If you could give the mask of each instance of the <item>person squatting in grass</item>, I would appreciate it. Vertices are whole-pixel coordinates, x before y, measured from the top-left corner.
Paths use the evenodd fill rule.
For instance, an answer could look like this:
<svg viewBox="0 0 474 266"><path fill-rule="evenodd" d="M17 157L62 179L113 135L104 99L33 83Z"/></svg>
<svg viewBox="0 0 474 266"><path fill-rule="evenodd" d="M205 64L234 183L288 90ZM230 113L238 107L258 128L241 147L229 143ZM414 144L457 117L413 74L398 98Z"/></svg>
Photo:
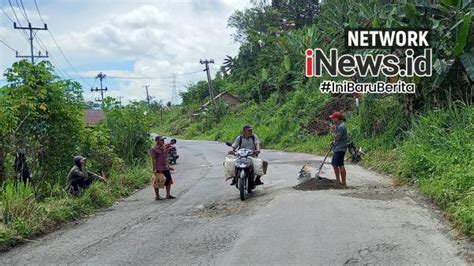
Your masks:
<svg viewBox="0 0 474 266"><path fill-rule="evenodd" d="M153 173L158 174L163 174L166 179L165 183L166 193L166 199L175 199L175 197L170 194L171 188L172 183L173 185L173 180L171 176L170 170L175 170L169 166L168 161L168 152L165 146L165 138L161 136L156 136L155 139L156 145L150 150L150 154L152 161ZM159 188L154 187L155 195L155 200L163 200L159 194Z"/></svg>
<svg viewBox="0 0 474 266"><path fill-rule="evenodd" d="M88 188L94 181L99 180L104 181L102 182L108 183L107 179L92 172L87 170L86 165L86 158L82 156L75 156L73 160L74 160L74 165L69 172L68 177L68 188L69 192L75 195Z"/></svg>
<svg viewBox="0 0 474 266"><path fill-rule="evenodd" d="M346 187L346 170L344 166L344 158L347 147L348 138L347 133L346 124L345 126L344 119L342 113L338 112L335 112L328 117L333 121L334 125L332 129L335 135L335 138L333 142L333 148L334 152L331 163L333 167L337 182L342 185Z"/></svg>

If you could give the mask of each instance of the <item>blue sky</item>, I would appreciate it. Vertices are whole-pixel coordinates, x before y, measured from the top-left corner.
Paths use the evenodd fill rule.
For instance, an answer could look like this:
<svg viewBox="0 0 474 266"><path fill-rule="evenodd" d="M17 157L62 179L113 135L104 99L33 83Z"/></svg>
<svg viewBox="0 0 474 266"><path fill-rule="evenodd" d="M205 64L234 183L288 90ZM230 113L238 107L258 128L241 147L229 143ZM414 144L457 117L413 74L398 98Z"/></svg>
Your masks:
<svg viewBox="0 0 474 266"><path fill-rule="evenodd" d="M83 85L86 99L95 99L98 95L89 92L91 85L98 86L98 82L92 78L102 71L110 76L141 77L151 77L160 78L151 80L139 79L128 80L120 79L107 79L106 84L110 91L106 94L114 97L122 96L126 99L145 99L145 93L142 85L150 84L150 94L156 98L166 101L171 100L171 73L177 73L178 91L185 90L185 85L205 79L205 73L197 71L204 69L199 63L199 59L212 58L217 62L211 68L213 74L217 71L226 55L237 55L239 45L232 40L231 35L233 30L227 27L227 20L234 10L250 7L249 1L233 0L172 0L168 1L150 0L36 0L43 18L55 39L74 68L70 67L47 32L41 30L37 36L48 50L54 65L59 68L58 72L62 77L85 78L77 80ZM29 48L28 43L18 30L14 30L11 22L0 9L0 39L6 42L21 54L28 54ZM0 43L0 67L3 71L15 61L15 52ZM42 26L41 22L33 0L23 0L26 14L33 25ZM0 5L12 19L16 20L8 0L0 0ZM22 25L26 23L26 18L16 4L17 0L11 0L16 14ZM36 49L41 48L35 41ZM182 73L198 72L191 75Z"/></svg>

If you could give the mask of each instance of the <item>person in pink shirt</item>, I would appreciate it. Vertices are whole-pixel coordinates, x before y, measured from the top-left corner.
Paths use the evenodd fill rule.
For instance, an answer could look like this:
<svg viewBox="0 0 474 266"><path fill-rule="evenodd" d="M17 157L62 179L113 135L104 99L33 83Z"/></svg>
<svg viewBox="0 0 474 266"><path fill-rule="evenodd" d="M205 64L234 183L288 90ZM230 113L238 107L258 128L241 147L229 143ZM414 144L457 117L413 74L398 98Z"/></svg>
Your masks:
<svg viewBox="0 0 474 266"><path fill-rule="evenodd" d="M171 192L171 185L173 184L173 180L171 176L170 170L175 170L168 165L168 152L165 146L165 138L161 136L156 136L155 139L156 144L150 151L150 155L152 159L153 172L156 173L163 174L166 179L165 183L166 193L166 199L175 199L175 197L171 195L170 190ZM159 188L154 188L155 192L155 200L163 200L159 194Z"/></svg>

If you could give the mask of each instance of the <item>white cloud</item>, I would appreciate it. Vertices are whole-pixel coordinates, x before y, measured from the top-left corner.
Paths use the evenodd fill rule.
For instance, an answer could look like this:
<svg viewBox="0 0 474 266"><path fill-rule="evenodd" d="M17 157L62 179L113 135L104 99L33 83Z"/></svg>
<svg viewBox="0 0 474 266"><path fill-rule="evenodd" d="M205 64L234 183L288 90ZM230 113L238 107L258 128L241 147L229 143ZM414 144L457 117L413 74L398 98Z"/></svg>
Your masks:
<svg viewBox="0 0 474 266"><path fill-rule="evenodd" d="M70 0L67 5L42 9L43 16L55 19L49 23L54 32L56 38L72 63L89 77L101 71L110 75L149 77L158 77L169 76L173 73L186 73L204 69L199 63L200 58L212 58L217 62L212 68L214 74L226 55L236 55L239 45L233 42L231 37L232 29L227 28L227 19L235 9L241 9L250 5L248 1L230 0L191 0L169 1L99 1L84 1ZM171 99L171 79L161 80L110 80L110 91L106 94L128 98L144 98L142 85L148 83L152 86L151 92L154 96L165 99ZM64 69L67 66L55 49L51 40L41 32L43 41ZM205 72L178 77L178 84L186 84L193 81L205 79ZM6 27L0 27L0 36L9 36L11 30ZM13 43L25 43L24 39L19 39ZM3 61L3 52L8 52L2 48L0 52ZM77 5L81 8L74 8L70 6ZM72 76L78 76L71 72Z"/></svg>

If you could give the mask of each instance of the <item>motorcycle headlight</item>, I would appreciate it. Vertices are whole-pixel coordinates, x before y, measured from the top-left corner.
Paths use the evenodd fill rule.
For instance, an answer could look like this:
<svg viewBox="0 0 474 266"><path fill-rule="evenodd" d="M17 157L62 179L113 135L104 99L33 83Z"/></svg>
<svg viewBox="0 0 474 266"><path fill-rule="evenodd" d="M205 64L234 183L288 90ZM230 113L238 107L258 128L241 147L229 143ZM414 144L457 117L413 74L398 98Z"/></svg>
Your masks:
<svg viewBox="0 0 474 266"><path fill-rule="evenodd" d="M240 168L247 167L252 163L251 159L245 158L240 158L236 160L235 165Z"/></svg>

